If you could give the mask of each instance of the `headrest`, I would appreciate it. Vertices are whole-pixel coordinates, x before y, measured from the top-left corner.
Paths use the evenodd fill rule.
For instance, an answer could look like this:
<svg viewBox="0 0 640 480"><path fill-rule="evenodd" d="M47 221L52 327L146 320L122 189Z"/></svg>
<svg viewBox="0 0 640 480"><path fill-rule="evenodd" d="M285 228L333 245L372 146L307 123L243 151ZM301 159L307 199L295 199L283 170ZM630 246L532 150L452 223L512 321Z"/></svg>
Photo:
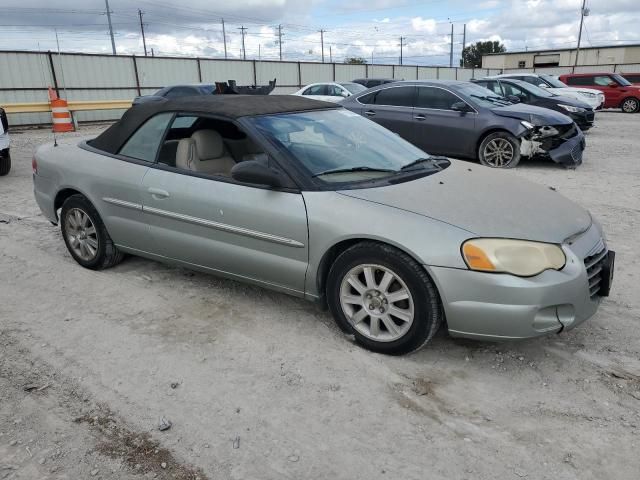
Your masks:
<svg viewBox="0 0 640 480"><path fill-rule="evenodd" d="M218 158L222 156L224 152L224 144L222 138L218 132L213 130L198 130L192 134L191 139L193 140L197 154L197 158L200 160L208 160Z"/></svg>

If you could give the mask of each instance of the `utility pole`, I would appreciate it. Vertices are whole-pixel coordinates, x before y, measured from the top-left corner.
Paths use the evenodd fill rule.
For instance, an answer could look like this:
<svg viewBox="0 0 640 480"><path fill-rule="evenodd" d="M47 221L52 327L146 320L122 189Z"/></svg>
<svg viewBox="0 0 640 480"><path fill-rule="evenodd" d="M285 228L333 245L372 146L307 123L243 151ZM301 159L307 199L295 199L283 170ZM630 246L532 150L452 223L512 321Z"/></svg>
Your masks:
<svg viewBox="0 0 640 480"><path fill-rule="evenodd" d="M279 58L281 62L282 60L282 25L278 25L278 34L279 54Z"/></svg>
<svg viewBox="0 0 640 480"><path fill-rule="evenodd" d="M322 63L326 62L325 61L324 52L324 48L323 35L325 31L326 30L321 29L320 31L321 39L321 47Z"/></svg>
<svg viewBox="0 0 640 480"><path fill-rule="evenodd" d="M331 63L333 63L332 56L332 47L330 44L329 48L330 62Z"/></svg>
<svg viewBox="0 0 640 480"><path fill-rule="evenodd" d="M452 22L451 27L451 32L450 37L451 35L450 50L450 67L453 67L453 53L454 33L454 26Z"/></svg>
<svg viewBox="0 0 640 480"><path fill-rule="evenodd" d="M242 48L243 60L246 60L245 38L245 33L247 29L247 28L242 25L242 26L237 28L241 30L242 40Z"/></svg>
<svg viewBox="0 0 640 480"><path fill-rule="evenodd" d="M400 49L400 55L399 62L401 66L403 63L403 46L407 45L404 42L404 37L400 37L400 45L399 43ZM372 51L372 55L373 57L373 53ZM372 62L373 64L373 61Z"/></svg>
<svg viewBox="0 0 640 480"><path fill-rule="evenodd" d="M585 8L586 4L586 0L583 0L581 11L581 15L579 33L577 46L575 59L574 66L576 66L578 62L578 58L580 49L582 32L585 13L588 15Z"/></svg>
<svg viewBox="0 0 640 480"><path fill-rule="evenodd" d="M152 57L156 56L154 54L154 49L155 48L151 47L151 55Z"/></svg>
<svg viewBox="0 0 640 480"><path fill-rule="evenodd" d="M111 13L108 0L105 0L106 8L106 14L107 16L109 29L112 48L112 54L116 56L116 50L113 31L111 19Z"/></svg>
<svg viewBox="0 0 640 480"><path fill-rule="evenodd" d="M226 36L225 23L223 18L221 19L223 36L224 52L224 56L226 60L227 58L227 41Z"/></svg>
<svg viewBox="0 0 640 480"><path fill-rule="evenodd" d="M143 16L143 12L139 9L138 8L138 12L140 23L140 25L143 43L144 53L145 57L147 56L147 52L146 41L145 37L144 26L142 18Z"/></svg>
<svg viewBox="0 0 640 480"><path fill-rule="evenodd" d="M462 49L462 53L461 57L462 61L462 66L464 69L465 65L464 56L464 51L466 47L466 22L463 26L463 34Z"/></svg>
<svg viewBox="0 0 640 480"><path fill-rule="evenodd" d="M261 44L259 44L258 59L260 62L261 58Z"/></svg>

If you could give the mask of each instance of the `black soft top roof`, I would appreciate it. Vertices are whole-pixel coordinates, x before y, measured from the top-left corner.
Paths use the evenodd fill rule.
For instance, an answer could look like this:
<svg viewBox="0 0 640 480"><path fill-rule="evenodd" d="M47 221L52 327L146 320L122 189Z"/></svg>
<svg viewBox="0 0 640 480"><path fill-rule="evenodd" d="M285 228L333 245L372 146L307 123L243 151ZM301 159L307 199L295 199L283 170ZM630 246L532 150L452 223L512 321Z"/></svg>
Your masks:
<svg viewBox="0 0 640 480"><path fill-rule="evenodd" d="M250 116L307 111L334 108L341 108L336 103L324 102L293 95L212 95L210 96L200 96L182 97L145 103L134 106L127 110L119 121L115 123L100 135L88 143L93 147L114 154L118 152L121 146L137 129L141 125L154 115L164 112L184 112L200 114L212 114L233 119Z"/></svg>

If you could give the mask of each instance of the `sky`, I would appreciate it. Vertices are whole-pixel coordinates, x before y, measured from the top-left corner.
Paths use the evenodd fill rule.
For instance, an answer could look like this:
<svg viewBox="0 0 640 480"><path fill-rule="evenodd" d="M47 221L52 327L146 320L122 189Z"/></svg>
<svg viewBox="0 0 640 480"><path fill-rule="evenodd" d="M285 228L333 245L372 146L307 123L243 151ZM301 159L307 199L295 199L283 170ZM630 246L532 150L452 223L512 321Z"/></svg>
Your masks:
<svg viewBox="0 0 640 480"><path fill-rule="evenodd" d="M167 0L109 0L117 54L144 54L137 9L142 11L148 53L158 55L214 57L225 58L223 38L226 38L228 58L243 58L241 27L246 27L245 50L247 59L277 60L279 56L278 24L282 32L282 56L284 60L322 61L321 29L323 31L325 61L343 62L348 57L363 57L370 63L399 63L401 36L404 65L448 65L452 25L453 29L454 65L458 63L463 45L482 40L499 40L509 51L576 47L582 0L349 0L190 0L186 3ZM104 0L2 0L0 6L0 50L57 50L56 31L61 51L112 53ZM582 46L640 43L640 0L587 0L588 15L585 19ZM224 18L226 36L221 32ZM466 23L466 38L462 33Z"/></svg>

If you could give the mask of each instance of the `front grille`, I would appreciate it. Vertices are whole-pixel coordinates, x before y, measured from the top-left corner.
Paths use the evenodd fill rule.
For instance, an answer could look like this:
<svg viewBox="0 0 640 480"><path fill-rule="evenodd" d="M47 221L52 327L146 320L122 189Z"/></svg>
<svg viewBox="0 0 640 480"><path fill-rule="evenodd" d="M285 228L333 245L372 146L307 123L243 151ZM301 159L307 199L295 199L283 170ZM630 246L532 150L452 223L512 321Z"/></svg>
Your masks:
<svg viewBox="0 0 640 480"><path fill-rule="evenodd" d="M593 299L599 295L601 287L603 266L607 255L607 250L603 245L601 250L594 254L585 258L584 263L586 268L588 279L589 291L591 299Z"/></svg>
<svg viewBox="0 0 640 480"><path fill-rule="evenodd" d="M574 146L571 152L571 155L575 163L582 163L582 158L584 147L580 141L579 143Z"/></svg>
<svg viewBox="0 0 640 480"><path fill-rule="evenodd" d="M586 115L586 120L589 122L593 122L595 118L595 115L593 111L588 111Z"/></svg>

